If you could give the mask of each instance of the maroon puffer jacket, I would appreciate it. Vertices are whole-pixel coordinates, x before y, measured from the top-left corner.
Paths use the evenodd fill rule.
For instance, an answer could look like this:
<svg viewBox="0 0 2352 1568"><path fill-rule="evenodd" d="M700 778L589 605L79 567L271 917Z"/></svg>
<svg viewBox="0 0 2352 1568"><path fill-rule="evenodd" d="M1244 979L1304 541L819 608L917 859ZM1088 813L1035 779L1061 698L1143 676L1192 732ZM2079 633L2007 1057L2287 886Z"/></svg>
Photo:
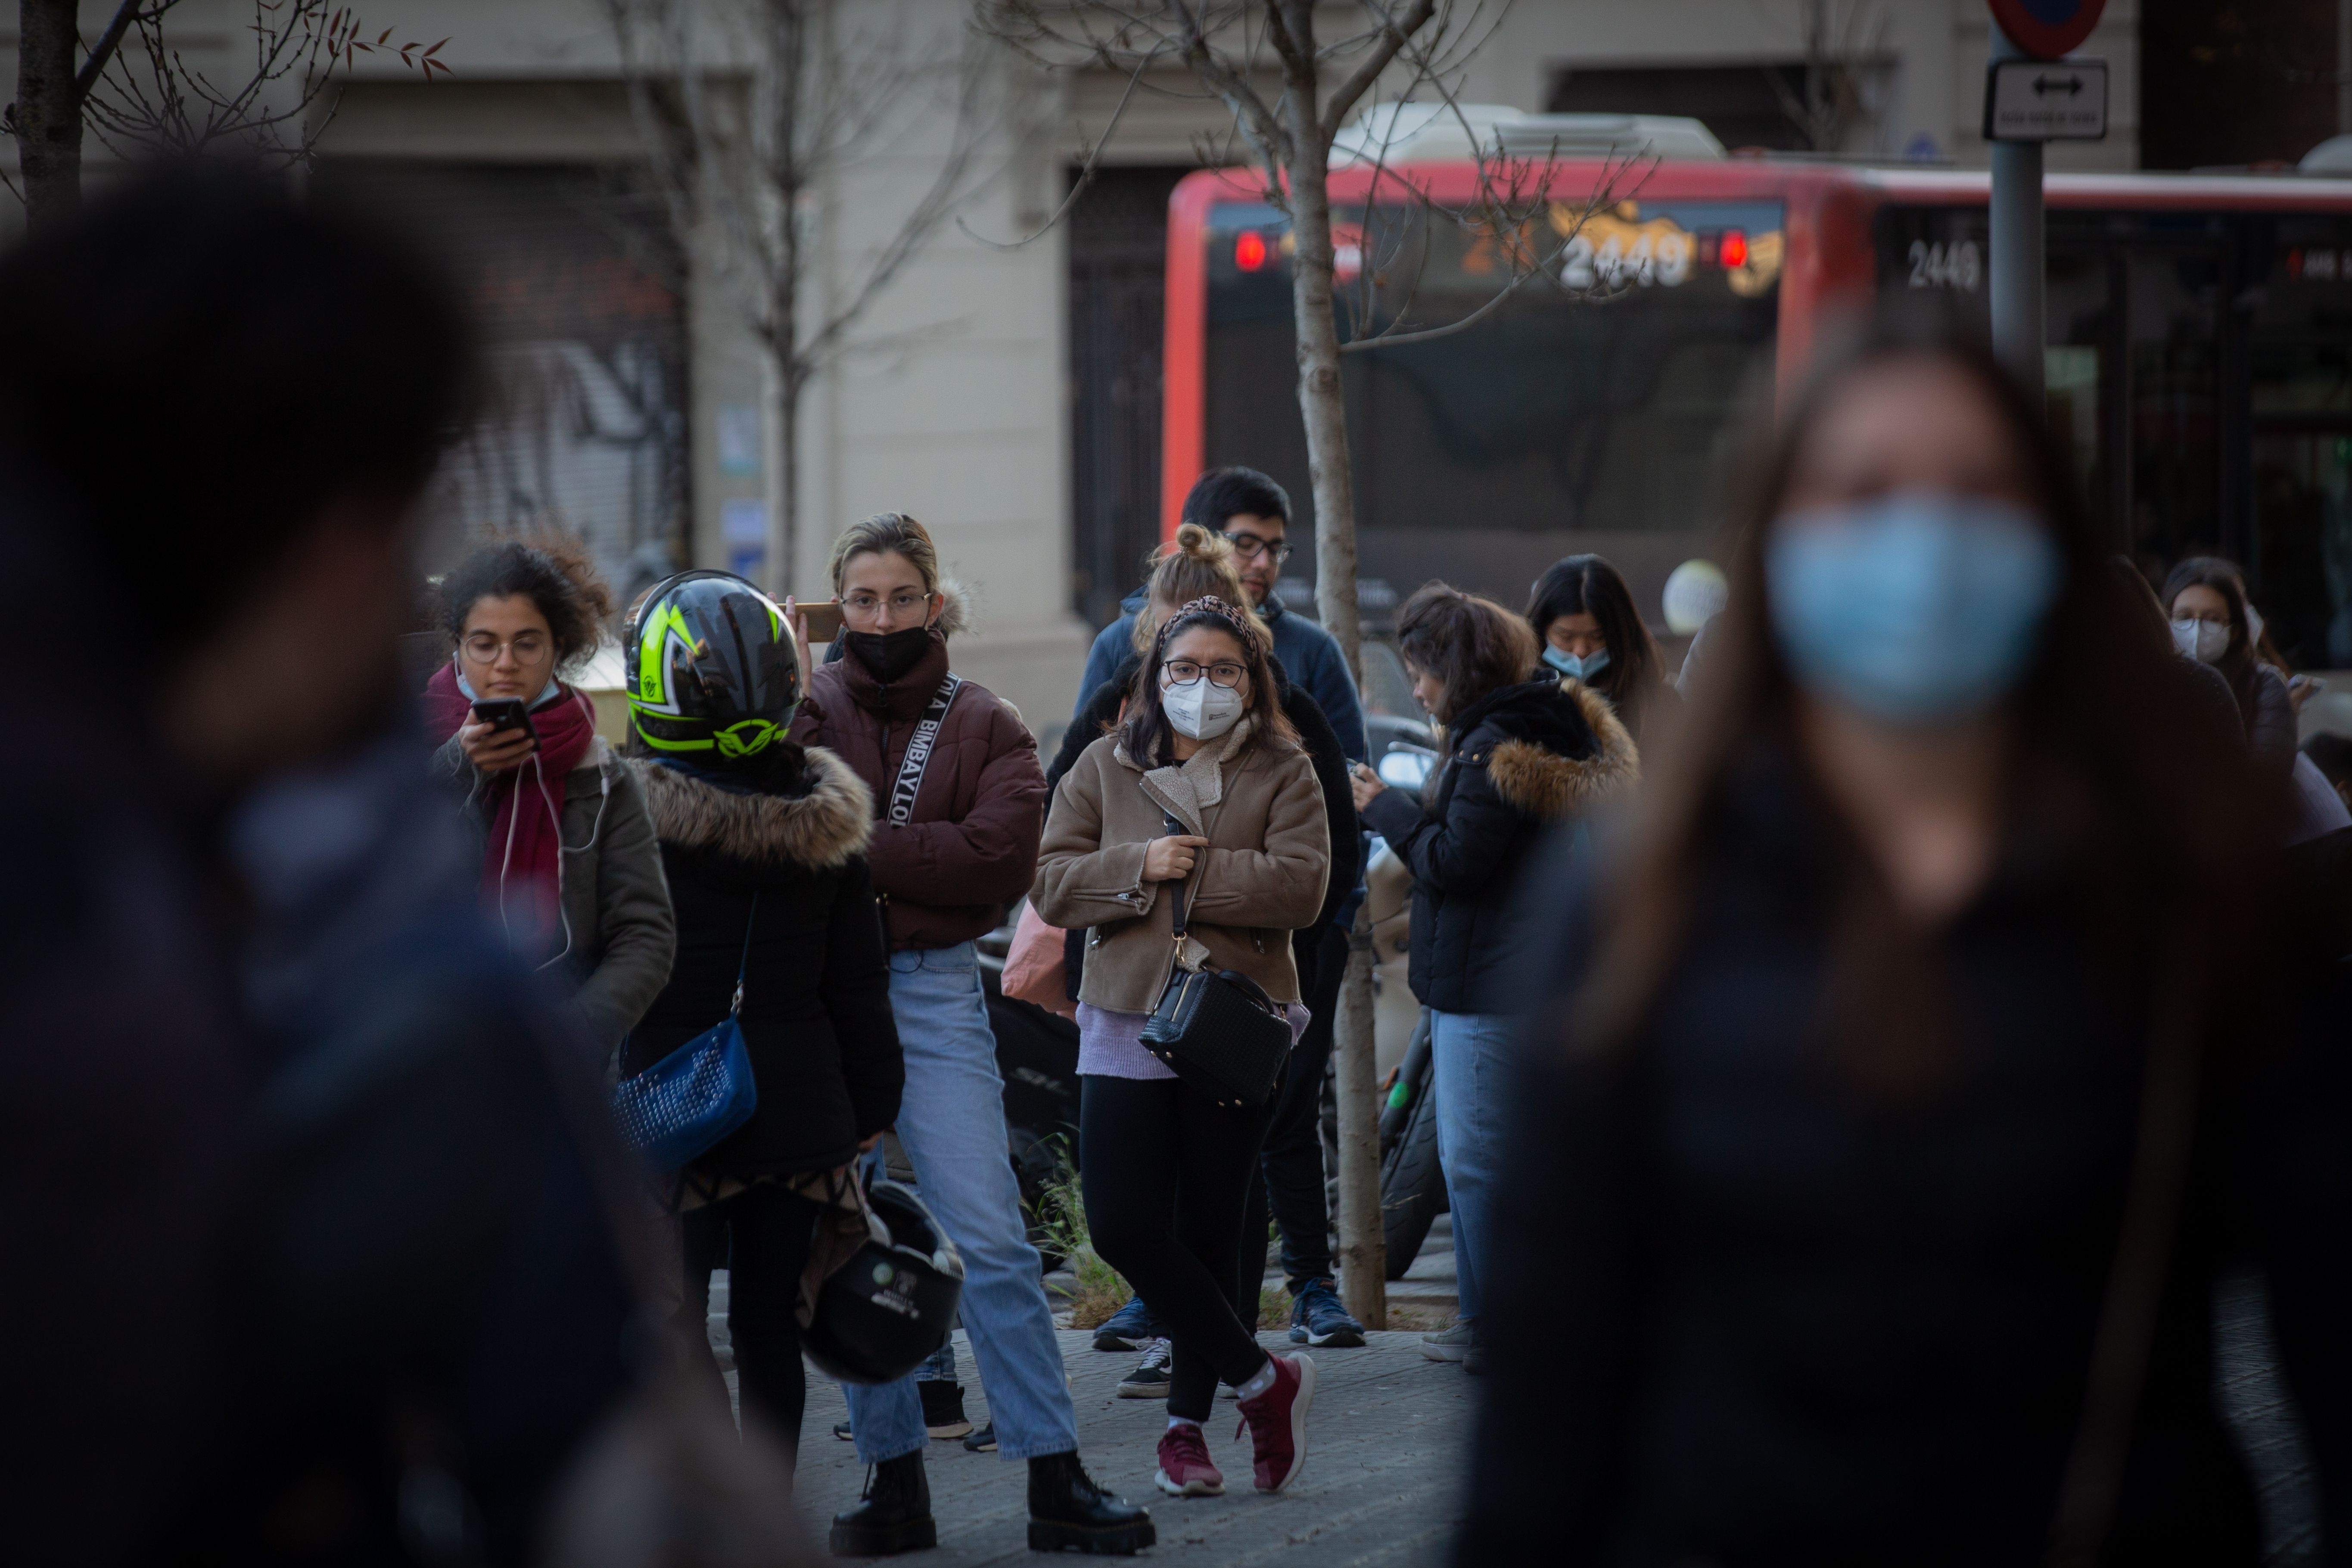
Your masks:
<svg viewBox="0 0 2352 1568"><path fill-rule="evenodd" d="M1034 873L1047 796L1034 738L1008 706L986 689L966 679L951 705L924 776L908 826L893 828L886 820L890 794L916 725L949 671L945 636L934 630L930 649L907 676L885 689L855 657L818 665L790 734L797 742L826 747L845 761L872 791L878 817L867 855L876 890L885 904L891 949L935 949L967 942L997 927L1010 905L1027 892Z"/></svg>

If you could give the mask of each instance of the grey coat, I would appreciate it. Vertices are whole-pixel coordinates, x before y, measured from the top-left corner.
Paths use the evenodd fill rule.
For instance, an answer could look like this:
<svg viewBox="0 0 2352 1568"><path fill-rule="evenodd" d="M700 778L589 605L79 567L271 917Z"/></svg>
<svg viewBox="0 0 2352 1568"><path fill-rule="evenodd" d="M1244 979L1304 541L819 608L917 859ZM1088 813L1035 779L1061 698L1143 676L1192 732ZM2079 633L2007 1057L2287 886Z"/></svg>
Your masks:
<svg viewBox="0 0 2352 1568"><path fill-rule="evenodd" d="M565 776L562 818L561 903L570 940L562 965L573 982L573 998L593 1041L613 1051L667 984L676 945L675 921L660 852L643 790L635 773L600 736L593 742L587 760ZM436 768L466 791L466 816L484 854L488 852L488 818L482 805L486 776L467 762L455 735L435 754Z"/></svg>

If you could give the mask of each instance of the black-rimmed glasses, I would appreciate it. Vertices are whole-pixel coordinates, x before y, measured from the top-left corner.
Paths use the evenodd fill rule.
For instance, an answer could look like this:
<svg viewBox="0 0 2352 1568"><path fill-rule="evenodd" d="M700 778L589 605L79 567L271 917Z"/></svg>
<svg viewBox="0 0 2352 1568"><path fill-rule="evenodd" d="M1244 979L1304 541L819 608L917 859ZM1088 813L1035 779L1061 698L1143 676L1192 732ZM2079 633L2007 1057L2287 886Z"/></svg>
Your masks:
<svg viewBox="0 0 2352 1568"><path fill-rule="evenodd" d="M1161 666L1163 684L1169 686L1188 686L1197 683L1204 673L1214 686L1228 689L1235 688L1247 674L1246 666L1230 661L1221 661L1205 666L1188 659L1170 659Z"/></svg>
<svg viewBox="0 0 2352 1568"><path fill-rule="evenodd" d="M1224 531L1222 536L1233 544L1236 554L1244 560L1254 560L1262 554L1270 552L1272 560L1278 565L1287 561L1292 553L1292 547L1286 542L1266 541L1254 534L1244 531Z"/></svg>

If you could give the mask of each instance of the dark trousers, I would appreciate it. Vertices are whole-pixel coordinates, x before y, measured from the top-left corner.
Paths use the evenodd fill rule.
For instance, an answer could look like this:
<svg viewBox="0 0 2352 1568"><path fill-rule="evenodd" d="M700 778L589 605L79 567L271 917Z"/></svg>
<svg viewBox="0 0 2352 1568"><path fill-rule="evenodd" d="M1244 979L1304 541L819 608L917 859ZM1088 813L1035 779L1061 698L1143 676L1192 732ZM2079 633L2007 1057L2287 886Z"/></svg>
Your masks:
<svg viewBox="0 0 2352 1568"><path fill-rule="evenodd" d="M795 1463L805 1394L800 1333L793 1310L820 1205L778 1184L764 1184L681 1215L686 1287L677 1323L689 1340L691 1363L724 1386L707 1333L709 1276L715 1267L730 1268L728 1321L743 1405L767 1425Z"/></svg>
<svg viewBox="0 0 2352 1568"><path fill-rule="evenodd" d="M1224 1107L1176 1079L1139 1080L1088 1075L1082 1078L1081 1150L1086 1213L1094 1247L1169 1326L1172 1347L1169 1415L1205 1422L1220 1379L1237 1385L1256 1374L1267 1360L1240 1315L1238 1250L1244 1205L1269 1110Z"/></svg>
<svg viewBox="0 0 2352 1568"><path fill-rule="evenodd" d="M1293 1293L1309 1280L1332 1275L1328 1214L1320 1118L1321 1090L1333 1047L1337 1006L1348 957L1348 932L1327 925L1321 935L1304 998L1311 1021L1286 1061L1244 1217L1241 1250L1244 1300L1254 1304L1265 1272L1269 1210L1281 1236L1281 1258Z"/></svg>

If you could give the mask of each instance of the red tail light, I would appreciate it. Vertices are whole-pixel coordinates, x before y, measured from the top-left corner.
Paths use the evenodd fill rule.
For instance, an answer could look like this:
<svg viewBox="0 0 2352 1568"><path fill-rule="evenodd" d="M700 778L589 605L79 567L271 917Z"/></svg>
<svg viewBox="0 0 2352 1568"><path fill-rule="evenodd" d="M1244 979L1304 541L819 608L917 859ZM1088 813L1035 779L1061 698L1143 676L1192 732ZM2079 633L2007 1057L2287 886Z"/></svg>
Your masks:
<svg viewBox="0 0 2352 1568"><path fill-rule="evenodd" d="M1733 230L1723 233L1718 252L1720 262L1725 268L1737 268L1744 266L1748 255L1748 242L1743 231Z"/></svg>
<svg viewBox="0 0 2352 1568"><path fill-rule="evenodd" d="M1263 237L1255 231L1245 231L1237 237L1234 246L1234 259L1237 269L1245 272L1255 272L1263 268L1267 259L1268 247Z"/></svg>

